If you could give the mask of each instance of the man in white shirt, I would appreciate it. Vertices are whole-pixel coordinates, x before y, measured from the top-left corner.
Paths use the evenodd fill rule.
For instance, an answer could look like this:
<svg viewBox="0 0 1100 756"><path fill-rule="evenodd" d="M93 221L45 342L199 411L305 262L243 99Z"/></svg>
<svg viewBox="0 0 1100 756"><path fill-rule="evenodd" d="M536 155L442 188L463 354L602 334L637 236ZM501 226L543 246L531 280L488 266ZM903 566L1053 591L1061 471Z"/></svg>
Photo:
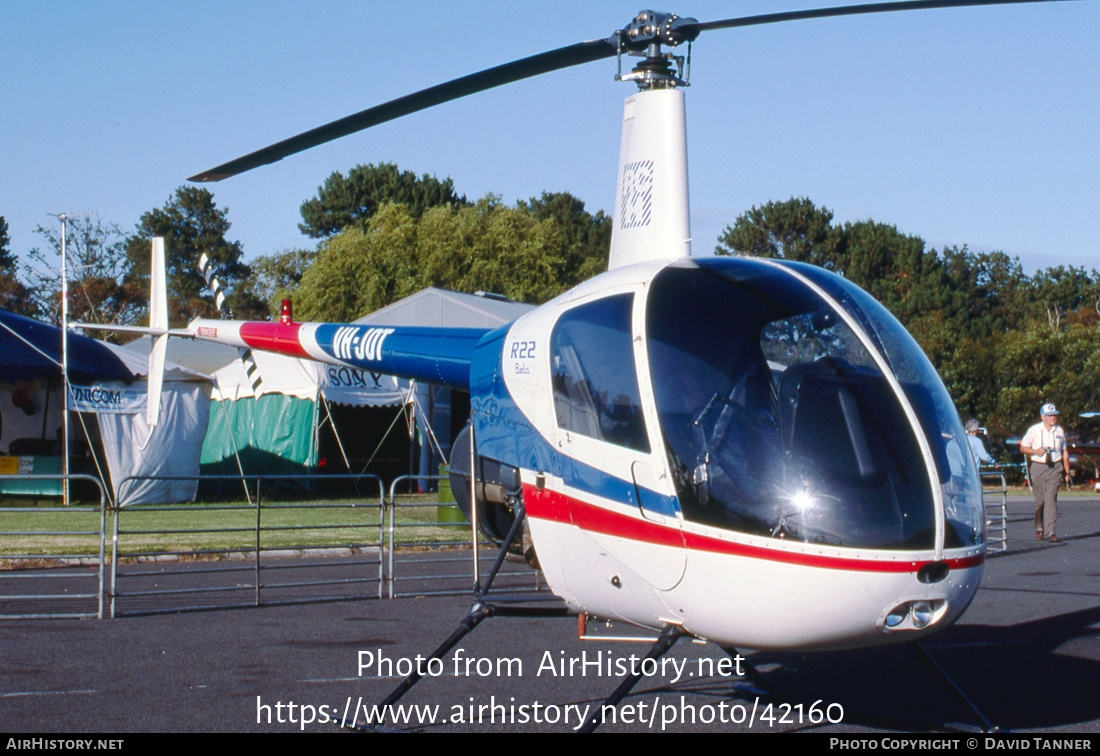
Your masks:
<svg viewBox="0 0 1100 756"><path fill-rule="evenodd" d="M1057 542L1055 527L1057 516L1057 494L1063 475L1068 486L1070 479L1070 468L1066 445L1065 431L1057 424L1058 411L1053 403L1047 403L1041 406L1040 414L1042 422L1029 428L1020 442L1020 450L1028 459L1029 471L1036 503L1035 517L1036 539L1041 541L1045 538L1052 543Z"/></svg>

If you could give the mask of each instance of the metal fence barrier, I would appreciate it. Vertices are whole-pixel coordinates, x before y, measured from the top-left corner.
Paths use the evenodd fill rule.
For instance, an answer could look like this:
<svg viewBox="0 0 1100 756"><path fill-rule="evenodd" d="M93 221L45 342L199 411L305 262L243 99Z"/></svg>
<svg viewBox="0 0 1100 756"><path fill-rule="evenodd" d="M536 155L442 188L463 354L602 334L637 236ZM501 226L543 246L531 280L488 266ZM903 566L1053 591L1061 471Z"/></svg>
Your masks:
<svg viewBox="0 0 1100 756"><path fill-rule="evenodd" d="M124 479L118 488L137 481L196 480L203 484L242 485L249 504L127 505L115 511L111 565L110 616L359 598L382 597L384 489L382 479L373 475L250 476L136 477ZM281 502L264 498L280 485L293 484L309 488L320 483L331 485L340 481L353 483L359 495L334 502ZM361 483L378 491L372 501L363 502ZM177 545L169 550L155 546L166 535ZM186 547L188 540L206 547ZM310 557L287 561L286 556Z"/></svg>
<svg viewBox="0 0 1100 756"><path fill-rule="evenodd" d="M98 504L42 507L34 506L0 507L0 538L15 540L13 553L0 554L0 619L75 618L103 618L104 611L105 531L107 499L99 480L89 475L31 475L18 475L18 481L63 481L65 486L77 481L93 484L99 495ZM98 550L98 556L89 556L88 545ZM19 520L19 525L12 527L12 520Z"/></svg>
<svg viewBox="0 0 1100 756"><path fill-rule="evenodd" d="M979 472L982 485L982 497L986 528L987 552L1003 552L1007 550L1007 486L1005 474L1000 471Z"/></svg>
<svg viewBox="0 0 1100 756"><path fill-rule="evenodd" d="M399 501L397 492L400 485L416 482L448 480L446 475L417 476L407 475L395 479L389 488L386 550L387 558L386 581L386 595L390 598L413 595L459 595L472 592L476 578L471 552L475 536L472 526L454 503L427 501ZM501 571L494 585L498 591L502 589L514 592L537 591L543 588L539 574L524 563L512 562ZM478 562L491 565L500 549L476 534Z"/></svg>
<svg viewBox="0 0 1100 756"><path fill-rule="evenodd" d="M351 475L132 477L120 481L119 492L148 481L197 481L202 488L222 488L213 494L202 490L196 503L111 506L102 485L92 476L19 476L21 481L87 480L96 486L98 506L0 507L0 535L7 537L0 559L0 619L60 617L109 617L297 602L416 595L454 595L471 592L478 570L472 557L473 529L454 503L400 493L402 488L417 483L446 481L444 476L400 476L386 489L380 477ZM495 584L516 594L542 589L539 574L524 564L508 564ZM357 492L330 500L291 501L277 486L291 484L305 489L354 482ZM478 560L482 566L494 560L498 547L478 538ZM36 587L53 580L55 591ZM31 577L38 583L28 591Z"/></svg>

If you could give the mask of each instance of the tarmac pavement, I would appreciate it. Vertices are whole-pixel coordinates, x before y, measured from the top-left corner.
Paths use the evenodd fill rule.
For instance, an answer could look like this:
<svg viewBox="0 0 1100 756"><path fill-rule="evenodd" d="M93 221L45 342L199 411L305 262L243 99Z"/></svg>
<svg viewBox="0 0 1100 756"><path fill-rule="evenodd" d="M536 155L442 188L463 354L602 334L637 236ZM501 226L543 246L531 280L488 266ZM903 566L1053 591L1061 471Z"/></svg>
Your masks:
<svg viewBox="0 0 1100 756"><path fill-rule="evenodd" d="M353 711L382 700L420 656L428 655L456 626L473 602L468 596L393 598L157 614L108 620L13 620L0 623L0 729L10 733L331 732ZM991 722L1004 731L1052 734L1100 732L1100 498L1062 497L1057 545L1033 540L1030 497L1013 497L1009 503L1009 549L988 559L981 591L959 623L926 641L926 648ZM938 723L971 723L967 713L904 646L824 654L746 653L782 693L778 698L731 673L729 657L712 645L681 641L614 711L600 731L901 733L926 729ZM645 645L577 640L575 619L495 618L486 621L401 701L409 722L390 722L395 728L437 732L570 732L616 687L616 665L647 652Z"/></svg>

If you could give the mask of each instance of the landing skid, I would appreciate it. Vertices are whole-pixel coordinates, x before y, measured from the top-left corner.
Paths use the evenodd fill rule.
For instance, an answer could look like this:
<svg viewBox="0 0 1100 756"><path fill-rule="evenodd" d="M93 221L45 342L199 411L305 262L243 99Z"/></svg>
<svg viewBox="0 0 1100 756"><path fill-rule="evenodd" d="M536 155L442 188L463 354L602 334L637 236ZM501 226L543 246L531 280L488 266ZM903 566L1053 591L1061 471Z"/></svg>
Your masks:
<svg viewBox="0 0 1100 756"><path fill-rule="evenodd" d="M911 651L926 668L951 694L971 715L982 732L991 733L1000 731L998 727L992 724L953 680L931 656L920 642L915 641L907 644Z"/></svg>
<svg viewBox="0 0 1100 756"><path fill-rule="evenodd" d="M585 733L592 732L604 722L604 713L607 707L614 707L631 691L644 674L640 671L633 674L626 676L616 689L597 709L595 714L589 718L579 732ZM677 626L668 624L651 647L645 658L655 660L660 658L671 649L680 638L688 634ZM644 668L644 663L637 665L639 670Z"/></svg>
<svg viewBox="0 0 1100 756"><path fill-rule="evenodd" d="M505 561L509 547L520 531L526 512L520 511L500 549L483 587L479 580L475 580L474 589L475 603L456 629L440 646L419 665L420 669L429 669L433 660L442 660L462 639L490 617L560 618L571 616L571 612L565 607L523 607L508 603L506 599L491 601L486 597L495 578ZM377 706L377 711L384 711L398 701L425 676L420 672L413 672ZM385 729L384 722L359 724L357 719L349 728L364 731L381 731Z"/></svg>
<svg viewBox="0 0 1100 756"><path fill-rule="evenodd" d="M972 732L976 730L985 733L1003 732L985 716L940 665L933 658L920 642L914 641L906 645L916 658L968 713L974 723L968 725L956 722L890 718L882 716L845 717L845 722L850 724L859 723L885 729L898 729L899 725L908 730L938 730ZM797 698L783 693L747 659L742 657L741 665L750 679L772 697L779 700ZM722 647L731 657L738 657L737 649Z"/></svg>

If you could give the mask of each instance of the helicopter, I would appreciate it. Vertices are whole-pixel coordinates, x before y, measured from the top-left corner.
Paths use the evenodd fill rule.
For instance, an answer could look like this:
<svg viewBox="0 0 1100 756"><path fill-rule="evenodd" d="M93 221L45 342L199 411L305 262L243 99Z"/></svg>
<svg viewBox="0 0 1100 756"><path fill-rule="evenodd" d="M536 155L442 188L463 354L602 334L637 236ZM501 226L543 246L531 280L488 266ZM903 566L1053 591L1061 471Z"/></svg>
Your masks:
<svg viewBox="0 0 1100 756"><path fill-rule="evenodd" d="M637 88L625 99L608 270L497 330L295 322L289 301L275 323L198 319L183 329L168 329L163 293L154 290L153 321L158 340L177 335L378 372L469 391L471 418L452 448L452 486L474 527L500 546L498 558L463 625L435 653L440 657L485 618L509 612L486 598L493 576L508 553L520 554L539 570L568 613L651 628L662 633L650 654L662 655L681 637L701 638L723 647L815 652L915 642L956 622L978 591L986 553L981 487L956 410L940 378L915 341L884 307L848 280L822 269L790 261L692 255L688 203L684 79L691 44L705 31L869 13L1002 4L1005 0L920 0L787 12L707 22L646 10L609 35L477 72L354 114L193 176L192 182L219 181L393 119L491 88L576 65L615 58L619 79ZM394 702L419 679L414 674L385 701ZM623 60L640 59L625 73Z"/></svg>

